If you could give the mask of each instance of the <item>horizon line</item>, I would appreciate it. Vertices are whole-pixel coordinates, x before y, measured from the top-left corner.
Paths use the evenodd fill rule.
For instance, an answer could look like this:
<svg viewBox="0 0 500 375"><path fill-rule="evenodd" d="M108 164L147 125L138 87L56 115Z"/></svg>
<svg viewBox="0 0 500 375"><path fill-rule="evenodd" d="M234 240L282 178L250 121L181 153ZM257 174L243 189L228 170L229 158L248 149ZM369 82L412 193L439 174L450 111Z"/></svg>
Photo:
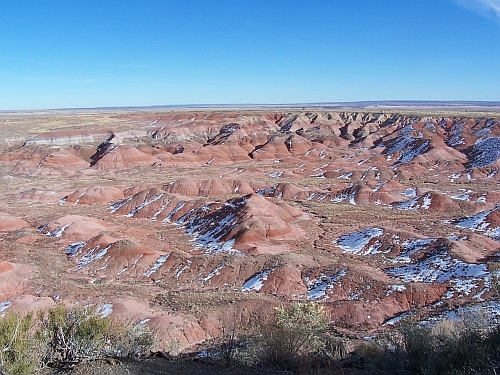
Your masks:
<svg viewBox="0 0 500 375"><path fill-rule="evenodd" d="M444 100L364 100L362 101L318 102L274 103L275 104L258 103L240 103L208 104L169 104L147 105L113 106L79 107L44 108L26 109L0 109L0 113L13 112L52 111L93 110L127 110L180 108L193 109L216 108L224 109L239 108L245 108L249 109L254 108L313 108L317 107L332 108L337 108L348 107L355 108L378 107L422 107L426 108L439 107L487 107L500 108L500 101L453 100L450 101Z"/></svg>

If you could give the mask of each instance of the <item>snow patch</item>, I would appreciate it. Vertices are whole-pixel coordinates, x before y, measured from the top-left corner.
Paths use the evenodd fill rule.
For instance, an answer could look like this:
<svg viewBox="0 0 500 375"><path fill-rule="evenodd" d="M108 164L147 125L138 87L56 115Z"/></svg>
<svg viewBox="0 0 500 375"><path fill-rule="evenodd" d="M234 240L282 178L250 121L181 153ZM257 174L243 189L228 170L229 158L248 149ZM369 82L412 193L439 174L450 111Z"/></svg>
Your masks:
<svg viewBox="0 0 500 375"><path fill-rule="evenodd" d="M383 233L383 230L379 228L369 228L359 231L347 234L342 236L337 240L337 244L340 248L346 252L349 252L360 255L368 255L377 254L379 246L370 246L367 250L366 247L371 240L376 237L380 237Z"/></svg>
<svg viewBox="0 0 500 375"><path fill-rule="evenodd" d="M165 263L168 258L170 254L169 252L169 254L163 255L158 258L155 262L153 266L143 274L144 276L149 277L155 272Z"/></svg>
<svg viewBox="0 0 500 375"><path fill-rule="evenodd" d="M263 287L264 283L268 278L272 270L270 269L266 269L256 274L249 279L244 283L242 287L242 291L249 291L253 290L258 291Z"/></svg>
<svg viewBox="0 0 500 375"><path fill-rule="evenodd" d="M334 287L336 282L346 275L346 270L345 268L332 275L321 274L317 279L310 280L308 276L305 280L308 289L307 300L317 300L323 297L328 299L327 292L328 290L332 290Z"/></svg>
<svg viewBox="0 0 500 375"><path fill-rule="evenodd" d="M99 245L94 248L86 252L80 259L78 263L78 269L80 269L86 266L92 262L96 260L102 259L104 257L111 246L111 245L108 246L102 249L101 250Z"/></svg>
<svg viewBox="0 0 500 375"><path fill-rule="evenodd" d="M64 232L72 223L68 223L62 227L54 229L55 230L49 231L46 235L49 237L53 237L58 238L62 237L62 236Z"/></svg>

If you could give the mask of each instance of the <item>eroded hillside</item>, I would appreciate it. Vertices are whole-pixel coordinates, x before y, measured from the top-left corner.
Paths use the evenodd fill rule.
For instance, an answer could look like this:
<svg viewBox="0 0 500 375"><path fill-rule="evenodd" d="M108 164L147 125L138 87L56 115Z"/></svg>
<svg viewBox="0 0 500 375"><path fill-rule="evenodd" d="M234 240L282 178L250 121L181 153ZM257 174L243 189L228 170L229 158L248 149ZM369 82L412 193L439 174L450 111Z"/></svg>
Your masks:
<svg viewBox="0 0 500 375"><path fill-rule="evenodd" d="M143 320L158 330L164 349L177 342L184 348L218 335L235 321L241 327L253 326L273 313L271 307L290 300L312 300L324 304L335 326L357 335L376 331L410 313L423 319L469 303L489 304L494 294L493 285L500 259L500 191L499 187L500 117L418 117L387 113L227 111L129 112L86 114L45 114L41 116L4 116L0 124L3 136L0 158L0 314L10 310L36 309L57 304L97 304L107 313Z"/></svg>

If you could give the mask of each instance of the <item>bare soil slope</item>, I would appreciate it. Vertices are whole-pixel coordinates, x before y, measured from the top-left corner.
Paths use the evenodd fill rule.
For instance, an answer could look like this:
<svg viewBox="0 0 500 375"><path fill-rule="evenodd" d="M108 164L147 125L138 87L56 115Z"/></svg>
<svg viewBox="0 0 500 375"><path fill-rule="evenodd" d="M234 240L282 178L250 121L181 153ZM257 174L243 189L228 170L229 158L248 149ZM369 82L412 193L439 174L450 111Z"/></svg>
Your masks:
<svg viewBox="0 0 500 375"><path fill-rule="evenodd" d="M465 304L485 302L493 298L492 281L497 275L500 256L499 184L500 118L484 116L419 116L390 113L307 111L295 110L290 112L201 110L197 111L62 113L1 115L0 194L0 315L10 310L38 309L56 305L95 304L119 318L143 320L158 332L158 350L188 349L236 324L244 330L271 317L274 306L294 300L316 301L324 305L334 325L348 334L361 337L396 323L401 316L412 313L424 318Z"/></svg>

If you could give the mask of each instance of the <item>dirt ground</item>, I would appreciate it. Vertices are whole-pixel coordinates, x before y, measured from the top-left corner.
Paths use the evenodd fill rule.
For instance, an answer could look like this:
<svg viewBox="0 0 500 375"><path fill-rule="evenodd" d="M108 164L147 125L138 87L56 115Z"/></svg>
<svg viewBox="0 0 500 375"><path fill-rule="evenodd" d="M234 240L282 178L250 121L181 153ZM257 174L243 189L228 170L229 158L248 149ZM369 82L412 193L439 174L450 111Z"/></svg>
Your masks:
<svg viewBox="0 0 500 375"><path fill-rule="evenodd" d="M288 374L288 372L263 370L239 367L222 367L209 363L196 361L172 360L157 357L140 360L107 360L84 363L69 371L46 370L42 375L54 375L58 374L79 375L158 375L162 374L177 375L251 375ZM357 373L349 372L345 369L314 369L303 374L320 374L324 375L328 374L333 375L340 374L353 375Z"/></svg>

